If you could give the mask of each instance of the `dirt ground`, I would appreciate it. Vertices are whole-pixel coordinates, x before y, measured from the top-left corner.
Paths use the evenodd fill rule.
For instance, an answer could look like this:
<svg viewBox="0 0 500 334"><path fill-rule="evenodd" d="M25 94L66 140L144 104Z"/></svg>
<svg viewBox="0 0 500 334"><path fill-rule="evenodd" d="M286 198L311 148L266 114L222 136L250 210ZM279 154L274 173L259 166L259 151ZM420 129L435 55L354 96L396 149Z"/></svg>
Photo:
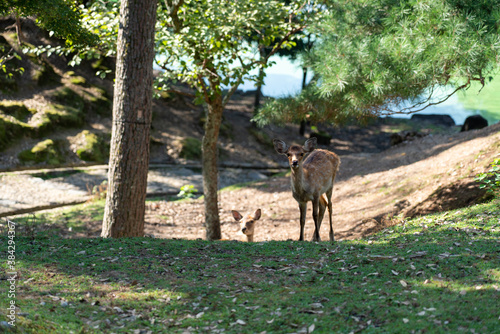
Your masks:
<svg viewBox="0 0 500 334"><path fill-rule="evenodd" d="M428 136L378 153L345 155L341 157L342 163L334 190L333 227L337 240L359 238L399 221L404 214L412 216L471 205L484 194L473 179L476 174L484 171L492 160L499 156L500 134L500 123L481 130L450 135ZM262 211L262 217L257 223L254 241L299 239L299 210L296 202L292 197L289 177L275 177L240 189L220 192L219 202L223 238L245 240L231 214L233 208L243 214L253 212L259 207ZM162 238L184 238L189 239L204 238L204 211L201 199L181 202L157 202L148 204L146 234ZM312 237L314 225L309 204L305 231L307 240ZM328 222L326 214L321 230L322 240L328 240Z"/></svg>

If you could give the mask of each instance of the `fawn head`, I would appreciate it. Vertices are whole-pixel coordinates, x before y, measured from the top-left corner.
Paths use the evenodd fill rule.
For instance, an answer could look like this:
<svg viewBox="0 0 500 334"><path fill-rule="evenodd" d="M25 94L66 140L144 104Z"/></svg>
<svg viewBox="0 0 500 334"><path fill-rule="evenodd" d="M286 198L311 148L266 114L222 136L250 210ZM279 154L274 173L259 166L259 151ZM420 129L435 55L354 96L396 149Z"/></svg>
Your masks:
<svg viewBox="0 0 500 334"><path fill-rule="evenodd" d="M235 220L240 223L240 228L242 233L248 236L252 236L254 233L255 222L260 219L261 215L261 209L257 209L253 214L254 215L248 215L242 216L238 211L234 210L232 210L232 214Z"/></svg>
<svg viewBox="0 0 500 334"><path fill-rule="evenodd" d="M305 142L304 146L296 145L292 145L289 148L285 142L279 139L273 139L274 147L279 154L286 155L289 161L291 168L298 168L301 163L307 154L311 152L316 148L317 144L317 138L314 137L309 139Z"/></svg>

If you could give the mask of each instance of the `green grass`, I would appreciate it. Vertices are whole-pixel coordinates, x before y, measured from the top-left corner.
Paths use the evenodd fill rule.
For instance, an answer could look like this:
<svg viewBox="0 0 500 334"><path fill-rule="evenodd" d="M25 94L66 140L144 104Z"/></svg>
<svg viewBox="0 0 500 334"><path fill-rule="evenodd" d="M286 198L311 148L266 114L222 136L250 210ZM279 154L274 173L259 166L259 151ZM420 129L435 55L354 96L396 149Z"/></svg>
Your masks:
<svg viewBox="0 0 500 334"><path fill-rule="evenodd" d="M159 333L306 333L311 330L315 333L496 333L500 325L500 200L493 201L463 209L410 220L361 240L317 243L290 241L251 243L224 241L218 242L138 238L122 239L66 239L55 237L16 237L16 270L20 276L16 283L17 332L36 333L129 333L136 331ZM86 210L64 214L49 219L69 224L81 219ZM7 259L7 239L2 232L2 258ZM0 300L0 312L5 313L9 300L4 295ZM0 280L1 291L7 291L8 281ZM2 267L7 269L7 263L3 260Z"/></svg>

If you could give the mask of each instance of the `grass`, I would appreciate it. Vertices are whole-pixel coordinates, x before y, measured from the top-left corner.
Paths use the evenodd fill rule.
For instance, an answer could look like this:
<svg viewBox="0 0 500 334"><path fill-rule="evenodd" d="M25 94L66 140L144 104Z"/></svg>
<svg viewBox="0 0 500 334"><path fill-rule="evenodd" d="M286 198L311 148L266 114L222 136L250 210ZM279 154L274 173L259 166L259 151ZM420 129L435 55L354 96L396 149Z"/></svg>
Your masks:
<svg viewBox="0 0 500 334"><path fill-rule="evenodd" d="M67 239L37 235L33 237L16 236L16 270L19 276L16 286L17 323L14 332L39 333L145 333L149 331L156 333L347 333L355 332L374 333L492 333L499 330L500 321L500 199L488 203L407 221L362 240L317 243L290 241L251 243L227 241L180 240L140 238L120 239ZM81 219L84 211L51 216L52 220L72 224ZM2 232L2 257L7 259L7 239ZM5 313L9 300L4 295L0 300L0 312ZM3 278L0 282L2 294L9 282ZM1 266L7 270L7 264L4 260Z"/></svg>

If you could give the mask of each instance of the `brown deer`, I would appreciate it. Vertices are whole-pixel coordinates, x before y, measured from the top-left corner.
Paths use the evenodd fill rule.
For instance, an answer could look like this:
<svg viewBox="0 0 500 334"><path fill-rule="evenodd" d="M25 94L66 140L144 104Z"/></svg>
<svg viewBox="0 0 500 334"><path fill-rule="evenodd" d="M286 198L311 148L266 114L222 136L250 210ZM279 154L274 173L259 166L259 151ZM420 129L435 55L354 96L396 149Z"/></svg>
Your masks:
<svg viewBox="0 0 500 334"><path fill-rule="evenodd" d="M261 215L261 209L257 209L254 213L253 215L248 215L250 214L243 216L237 211L232 209L232 214L235 220L240 223L241 232L246 235L248 243L249 242L253 242L254 230L256 221L260 219Z"/></svg>
<svg viewBox="0 0 500 334"><path fill-rule="evenodd" d="M300 234L299 241L304 241L304 229L306 216L307 202L312 200L313 210L312 212L315 225L315 229L312 240L315 241L320 241L320 236L319 232L325 211L327 205L328 206L330 229L329 235L330 241L334 241L334 235L332 225L332 203L331 199L335 177L340 165L340 158L334 153L327 150L320 149L316 149L317 143L317 138L310 138L305 142L304 146L294 145L288 147L286 143L278 139L273 140L275 150L280 154L287 155L291 169L291 181L293 197L298 202L300 211Z"/></svg>

